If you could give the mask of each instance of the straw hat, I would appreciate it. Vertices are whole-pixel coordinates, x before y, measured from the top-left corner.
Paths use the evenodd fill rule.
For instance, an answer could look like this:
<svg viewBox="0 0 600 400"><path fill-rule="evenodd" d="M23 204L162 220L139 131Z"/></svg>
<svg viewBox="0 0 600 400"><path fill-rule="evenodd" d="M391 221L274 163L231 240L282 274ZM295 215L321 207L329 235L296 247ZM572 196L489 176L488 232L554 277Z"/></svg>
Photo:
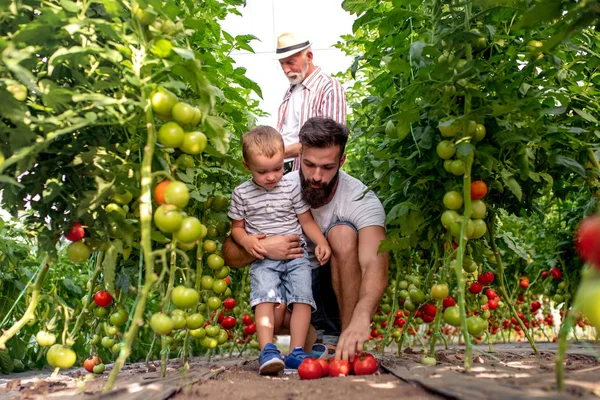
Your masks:
<svg viewBox="0 0 600 400"><path fill-rule="evenodd" d="M301 51L306 49L312 45L308 40L304 41L298 38L292 33L285 33L280 35L277 40L276 59L281 59L286 58Z"/></svg>

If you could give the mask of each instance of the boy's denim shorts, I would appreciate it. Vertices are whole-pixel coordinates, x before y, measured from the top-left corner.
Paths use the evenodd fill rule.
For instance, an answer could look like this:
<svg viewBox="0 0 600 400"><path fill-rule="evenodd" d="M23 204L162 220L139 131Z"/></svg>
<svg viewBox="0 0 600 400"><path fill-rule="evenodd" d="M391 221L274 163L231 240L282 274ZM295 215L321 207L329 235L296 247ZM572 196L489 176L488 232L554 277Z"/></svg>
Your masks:
<svg viewBox="0 0 600 400"><path fill-rule="evenodd" d="M312 269L307 257L309 256L305 250L304 257L290 260L273 260L265 258L264 260L258 260L251 264L250 272L251 282L250 305L253 309L256 305L263 303L285 303L291 312L293 303L300 303L309 304L314 312L317 308L312 293Z"/></svg>

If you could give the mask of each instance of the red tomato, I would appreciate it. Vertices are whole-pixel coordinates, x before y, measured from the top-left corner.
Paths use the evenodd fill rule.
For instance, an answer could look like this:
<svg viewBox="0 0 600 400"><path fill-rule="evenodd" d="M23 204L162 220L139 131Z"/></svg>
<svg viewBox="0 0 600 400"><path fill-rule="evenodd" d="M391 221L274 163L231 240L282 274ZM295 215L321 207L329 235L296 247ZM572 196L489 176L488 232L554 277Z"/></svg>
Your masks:
<svg viewBox="0 0 600 400"><path fill-rule="evenodd" d="M487 289L485 293L489 300L495 299L497 296L496 292L492 289Z"/></svg>
<svg viewBox="0 0 600 400"><path fill-rule="evenodd" d="M437 307L435 305L431 304L425 304L422 308L423 312L426 316L435 317L437 311Z"/></svg>
<svg viewBox="0 0 600 400"><path fill-rule="evenodd" d="M256 325L253 323L244 327L244 334L247 335L251 335L255 333L256 333Z"/></svg>
<svg viewBox="0 0 600 400"><path fill-rule="evenodd" d="M575 233L575 244L581 259L586 263L590 263L598 269L600 269L600 215L590 215L581 222Z"/></svg>
<svg viewBox="0 0 600 400"><path fill-rule="evenodd" d="M546 279L547 278L549 274L548 271L543 271L541 274L542 279Z"/></svg>
<svg viewBox="0 0 600 400"><path fill-rule="evenodd" d="M351 366L349 362L345 360L336 360L335 358L331 358L329 365L329 372L330 376L334 377L343 376L348 376L351 371Z"/></svg>
<svg viewBox="0 0 600 400"><path fill-rule="evenodd" d="M242 320L243 324L247 326L253 323L253 321L249 314L244 314L242 318Z"/></svg>
<svg viewBox="0 0 600 400"><path fill-rule="evenodd" d="M325 377L329 375L329 365L327 361L328 360L322 359L324 358L320 358L315 360L321 365L322 371L322 377Z"/></svg>
<svg viewBox="0 0 600 400"><path fill-rule="evenodd" d="M100 307L106 307L110 305L112 303L113 299L111 295L106 291L99 290L94 296L94 300L97 306Z"/></svg>
<svg viewBox="0 0 600 400"><path fill-rule="evenodd" d="M494 282L495 276L493 272L486 272L478 276L478 282L485 286L490 284Z"/></svg>
<svg viewBox="0 0 600 400"><path fill-rule="evenodd" d="M471 199L473 200L477 200L483 198L487 193L487 186L484 181L479 180L481 181L475 181L471 183Z"/></svg>
<svg viewBox="0 0 600 400"><path fill-rule="evenodd" d="M236 323L236 321L235 317L230 316L226 316L221 323L221 325L223 328L224 329L229 330L235 327Z"/></svg>
<svg viewBox="0 0 600 400"><path fill-rule="evenodd" d="M370 375L375 373L378 369L378 364L376 360L373 355L367 353L363 353L354 358L352 367L355 375Z"/></svg>
<svg viewBox="0 0 600 400"><path fill-rule="evenodd" d="M301 379L305 380L314 379L320 379L323 375L323 370L321 366L320 362L319 362L313 358L306 358L302 362L298 368L298 374Z"/></svg>
<svg viewBox="0 0 600 400"><path fill-rule="evenodd" d="M422 318L425 323L430 323L434 321L435 319L435 317L425 314Z"/></svg>
<svg viewBox="0 0 600 400"><path fill-rule="evenodd" d="M528 277L525 276L520 279L520 287L524 289L526 289L530 286L529 285L530 282Z"/></svg>
<svg viewBox="0 0 600 400"><path fill-rule="evenodd" d="M236 305L236 300L232 298L228 298L223 301L223 306L227 309L233 309Z"/></svg>
<svg viewBox="0 0 600 400"><path fill-rule="evenodd" d="M224 278L224 281L227 283L228 287L231 283L231 280L229 276L228 276Z"/></svg>
<svg viewBox="0 0 600 400"><path fill-rule="evenodd" d="M498 302L494 299L489 299L487 304L490 310L496 310L498 306Z"/></svg>
<svg viewBox="0 0 600 400"><path fill-rule="evenodd" d="M443 307L446 308L451 307L456 305L456 302L450 295L443 300Z"/></svg>
<svg viewBox="0 0 600 400"><path fill-rule="evenodd" d="M541 306L540 302L536 301L535 301L531 303L530 308L531 312L534 312L540 309L541 307Z"/></svg>
<svg viewBox="0 0 600 400"><path fill-rule="evenodd" d="M73 226L65 236L67 239L73 242L81 241L84 237L85 231L82 225L78 222L73 222Z"/></svg>
<svg viewBox="0 0 600 400"><path fill-rule="evenodd" d="M469 286L468 291L473 294L481 293L483 289L483 285L478 282L474 282Z"/></svg>
<svg viewBox="0 0 600 400"><path fill-rule="evenodd" d="M562 276L562 273L560 269L556 267L552 267L554 268L550 269L549 274L552 276L553 280L557 281L561 280Z"/></svg>

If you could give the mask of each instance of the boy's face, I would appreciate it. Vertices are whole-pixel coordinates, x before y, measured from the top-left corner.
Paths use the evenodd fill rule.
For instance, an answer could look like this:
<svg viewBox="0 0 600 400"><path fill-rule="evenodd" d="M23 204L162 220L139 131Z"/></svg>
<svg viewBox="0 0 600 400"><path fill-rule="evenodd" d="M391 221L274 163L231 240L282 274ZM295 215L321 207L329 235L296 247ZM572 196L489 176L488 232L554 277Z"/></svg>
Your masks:
<svg viewBox="0 0 600 400"><path fill-rule="evenodd" d="M257 154L253 155L248 161L244 161L245 166L252 174L253 181L258 185L269 190L274 188L276 184L280 181L283 175L283 166L284 156L283 152L279 152L270 158L266 156Z"/></svg>

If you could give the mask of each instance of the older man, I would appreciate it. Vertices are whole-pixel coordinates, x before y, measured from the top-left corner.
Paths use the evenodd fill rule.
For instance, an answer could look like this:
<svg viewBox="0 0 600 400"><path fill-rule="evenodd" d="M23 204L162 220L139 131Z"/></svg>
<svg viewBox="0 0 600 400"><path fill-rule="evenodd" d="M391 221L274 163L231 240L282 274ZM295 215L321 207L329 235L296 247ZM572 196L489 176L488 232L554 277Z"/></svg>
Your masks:
<svg viewBox="0 0 600 400"><path fill-rule="evenodd" d="M292 33L284 33L278 37L276 55L284 72L290 83L289 87L279 108L277 128L284 140L285 148L285 161L284 168L286 173L299 168L298 159L300 147L298 136L301 128L309 118L318 116L331 118L342 125L346 125L346 102L344 89L339 81L324 73L320 67L314 65L311 44L308 40L300 40Z"/></svg>

